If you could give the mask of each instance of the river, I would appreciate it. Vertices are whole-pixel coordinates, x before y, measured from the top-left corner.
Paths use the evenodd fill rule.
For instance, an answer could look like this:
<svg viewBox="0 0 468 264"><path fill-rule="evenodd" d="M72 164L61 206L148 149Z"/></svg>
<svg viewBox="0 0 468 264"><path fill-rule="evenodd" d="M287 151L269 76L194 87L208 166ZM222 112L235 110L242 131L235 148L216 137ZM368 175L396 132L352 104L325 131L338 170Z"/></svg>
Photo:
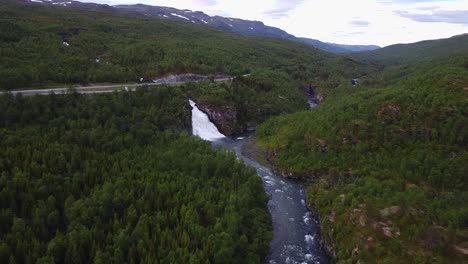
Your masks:
<svg viewBox="0 0 468 264"><path fill-rule="evenodd" d="M192 107L192 118L193 134L205 140L209 141L214 145L219 145L235 152L236 156L246 164L255 168L258 174L263 180L265 192L271 197L268 203L268 207L273 220L273 239L270 246L270 254L268 257L268 263L274 264L313 263L328 263L328 258L321 248L320 243L319 223L316 215L315 215L307 209L305 201L305 187L303 183L299 181L284 178L276 174L269 168L260 164L256 161L244 156L241 151L243 145L249 140L249 136L244 137L232 138L226 137L219 132L214 124L211 123L207 115L198 109L193 101L189 101Z"/></svg>

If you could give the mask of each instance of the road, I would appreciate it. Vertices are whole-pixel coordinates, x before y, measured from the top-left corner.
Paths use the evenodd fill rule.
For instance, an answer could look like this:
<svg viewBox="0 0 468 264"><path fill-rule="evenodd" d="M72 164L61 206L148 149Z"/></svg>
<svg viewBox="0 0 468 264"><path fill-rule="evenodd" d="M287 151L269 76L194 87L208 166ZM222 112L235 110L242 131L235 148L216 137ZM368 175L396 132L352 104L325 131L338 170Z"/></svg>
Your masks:
<svg viewBox="0 0 468 264"><path fill-rule="evenodd" d="M47 95L52 93L57 94L65 94L71 91L75 91L81 94L107 93L118 91L135 91L137 87L148 86L158 86L165 85L176 86L181 85L187 82L173 82L171 83L150 83L128 84L99 85L93 86L84 86L74 87L71 90L69 87L57 88L44 89L24 90L19 90L9 91L12 95L21 94L24 96L41 95ZM231 78L221 78L213 80L216 82L225 82L233 79ZM5 93L7 92L0 92L0 95ZM200 81L191 81L194 82L202 82ZM206 81L205 79L201 81Z"/></svg>

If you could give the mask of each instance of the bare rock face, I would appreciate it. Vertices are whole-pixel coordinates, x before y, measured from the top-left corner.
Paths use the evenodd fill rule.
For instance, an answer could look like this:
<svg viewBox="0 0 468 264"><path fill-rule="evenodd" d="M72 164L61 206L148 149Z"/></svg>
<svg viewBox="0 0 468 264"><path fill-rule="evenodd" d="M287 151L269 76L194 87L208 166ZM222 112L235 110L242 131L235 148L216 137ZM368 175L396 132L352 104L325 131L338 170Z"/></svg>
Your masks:
<svg viewBox="0 0 468 264"><path fill-rule="evenodd" d="M412 189L417 188L419 187L415 184L408 182L405 183L405 188L408 189Z"/></svg>
<svg viewBox="0 0 468 264"><path fill-rule="evenodd" d="M381 108L377 114L378 117L382 120L382 124L388 125L389 124L400 119L401 114L401 110L399 106L395 105L388 105L381 107Z"/></svg>
<svg viewBox="0 0 468 264"><path fill-rule="evenodd" d="M367 222L367 216L365 215L361 215L359 218L359 224L363 227L365 227Z"/></svg>
<svg viewBox="0 0 468 264"><path fill-rule="evenodd" d="M380 213L381 217L385 218L394 215L399 214L402 210L400 206L393 206L380 210Z"/></svg>
<svg viewBox="0 0 468 264"><path fill-rule="evenodd" d="M324 94L318 93L316 95L316 99L319 105L320 104L325 100L325 98Z"/></svg>
<svg viewBox="0 0 468 264"><path fill-rule="evenodd" d="M453 248L459 253L463 255L468 256L468 243L463 243L465 244L454 245Z"/></svg>
<svg viewBox="0 0 468 264"><path fill-rule="evenodd" d="M391 228L387 226L383 226L385 227L382 227L382 231L385 236L390 238L393 237L393 233L391 232Z"/></svg>
<svg viewBox="0 0 468 264"><path fill-rule="evenodd" d="M318 140L318 147L321 152L324 153L328 152L329 148L328 144L323 140L319 139Z"/></svg>
<svg viewBox="0 0 468 264"><path fill-rule="evenodd" d="M221 133L227 136L233 134L236 127L237 119L237 110L233 107L222 107L214 106L202 103L198 103L197 105L201 111L207 114L210 120L214 123Z"/></svg>

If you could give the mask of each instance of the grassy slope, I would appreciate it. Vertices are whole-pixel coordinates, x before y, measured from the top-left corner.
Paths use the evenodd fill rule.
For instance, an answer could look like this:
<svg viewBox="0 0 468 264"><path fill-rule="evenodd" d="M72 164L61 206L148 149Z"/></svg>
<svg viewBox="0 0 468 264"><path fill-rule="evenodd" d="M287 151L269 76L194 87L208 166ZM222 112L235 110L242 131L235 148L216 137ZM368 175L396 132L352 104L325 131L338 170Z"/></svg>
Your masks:
<svg viewBox="0 0 468 264"><path fill-rule="evenodd" d="M324 104L311 111L271 119L261 126L256 135L256 143L268 151L275 166L281 171L292 172L294 176L321 177L310 189L308 195L309 202L315 205L321 216L325 240L337 249L338 259L344 263L358 259L372 263L378 260L382 263L408 263L416 261L422 263L461 263L463 258L452 247L468 240L467 177L467 120L468 105L467 101L468 73L467 65L468 53L464 52L448 58L436 60L407 69L394 69L372 76L368 76L361 87L340 89L330 96ZM395 214L385 216L385 211L379 211L391 206L399 206ZM385 236L385 231L390 231L390 237Z"/></svg>
<svg viewBox="0 0 468 264"><path fill-rule="evenodd" d="M375 63L386 66L393 65L397 65L421 62L429 60L435 57L440 57L449 56L468 49L468 34L464 34L445 39L433 40L429 40L408 44L398 44L385 47L377 50L351 54L350 56L358 60L362 60L366 62Z"/></svg>

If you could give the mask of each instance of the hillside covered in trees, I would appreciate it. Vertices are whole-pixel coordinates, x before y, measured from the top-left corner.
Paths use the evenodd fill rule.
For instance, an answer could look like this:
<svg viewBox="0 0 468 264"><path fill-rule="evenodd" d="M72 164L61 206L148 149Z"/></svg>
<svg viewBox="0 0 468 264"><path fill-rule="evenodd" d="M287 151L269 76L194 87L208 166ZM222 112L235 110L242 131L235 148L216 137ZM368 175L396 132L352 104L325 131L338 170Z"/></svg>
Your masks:
<svg viewBox="0 0 468 264"><path fill-rule="evenodd" d="M224 84L207 83L188 87L185 91L196 97L198 103L220 108L233 107L236 112L236 121L229 133L239 133L264 121L270 116L301 111L308 107L301 87L311 85L320 87L325 90L348 83L353 76L361 76L374 68L345 57L327 53L303 44L267 37L248 37L203 26L151 17L75 9L56 6L29 5L24 2L5 0L0 5L0 90L8 90L107 83L123 83L148 82L166 75L184 73L196 73L205 75L226 74L237 76L250 73L249 79L238 78L236 82Z"/></svg>
<svg viewBox="0 0 468 264"><path fill-rule="evenodd" d="M468 157L466 152L468 145L468 102L467 97L468 77L468 55L466 51L449 57L440 58L410 67L399 67L364 78L359 86L338 89L331 93L325 102L314 110L273 118L263 124L255 134L256 142L264 151L278 171L296 177L314 180L308 192L308 203L317 209L321 217L322 237L340 263L353 263L359 260L369 263L465 263L468 237L468 185Z"/></svg>
<svg viewBox="0 0 468 264"><path fill-rule="evenodd" d="M272 116L256 133L255 141L278 171L291 176L315 181L308 190L308 204L317 209L321 217L323 240L340 263L366 262L399 263L465 263L467 258L461 252L468 251L467 164L467 118L468 56L465 35L439 41L393 46L378 51L345 57L331 54L300 44L273 38L247 37L210 28L150 17L40 6L5 0L0 3L0 89L38 88L96 83L131 83L177 73L226 74L239 77L227 83L208 82L102 95L85 96L76 94L25 98L7 94L0 98L0 263L139 263L260 263L266 255L271 237L271 222L261 181L252 170L241 164L233 155L212 150L208 144L190 137L190 110L187 96L195 97L198 104L223 109L234 109L236 121L231 132L241 132L252 124L260 124ZM305 86L314 86L327 97L324 103L312 111L303 111L307 105L301 89ZM360 76L360 85L351 88L349 79Z"/></svg>
<svg viewBox="0 0 468 264"><path fill-rule="evenodd" d="M461 35L455 36L445 39L427 40L409 44L397 44L388 46L377 50L361 52L349 55L355 59L368 63L380 65L380 67L412 64L431 60L432 58L439 57L449 56L468 50L468 34Z"/></svg>
<svg viewBox="0 0 468 264"><path fill-rule="evenodd" d="M0 263L246 263L260 263L268 252L271 238L271 220L266 206L267 200L261 181L254 170L237 161L233 154L213 150L209 144L188 135L186 131L191 129L189 104L187 98L178 88L171 87L147 90L143 88L135 92L100 95L81 95L77 94L28 97L5 95L0 97Z"/></svg>
<svg viewBox="0 0 468 264"><path fill-rule="evenodd" d="M187 72L207 74L226 73L234 76L260 70L268 70L274 72L285 72L290 75L290 79L308 83L325 83L333 87L343 79L367 70L363 65L336 55L324 52L306 45L279 39L258 37L247 37L234 33L230 33L208 27L138 15L130 15L46 6L29 5L23 2L6 0L0 4L0 53L2 57L0 64L0 89L10 90L15 88L40 87L57 84L80 84L110 82L114 83L137 82L142 78L149 80L166 74Z"/></svg>

